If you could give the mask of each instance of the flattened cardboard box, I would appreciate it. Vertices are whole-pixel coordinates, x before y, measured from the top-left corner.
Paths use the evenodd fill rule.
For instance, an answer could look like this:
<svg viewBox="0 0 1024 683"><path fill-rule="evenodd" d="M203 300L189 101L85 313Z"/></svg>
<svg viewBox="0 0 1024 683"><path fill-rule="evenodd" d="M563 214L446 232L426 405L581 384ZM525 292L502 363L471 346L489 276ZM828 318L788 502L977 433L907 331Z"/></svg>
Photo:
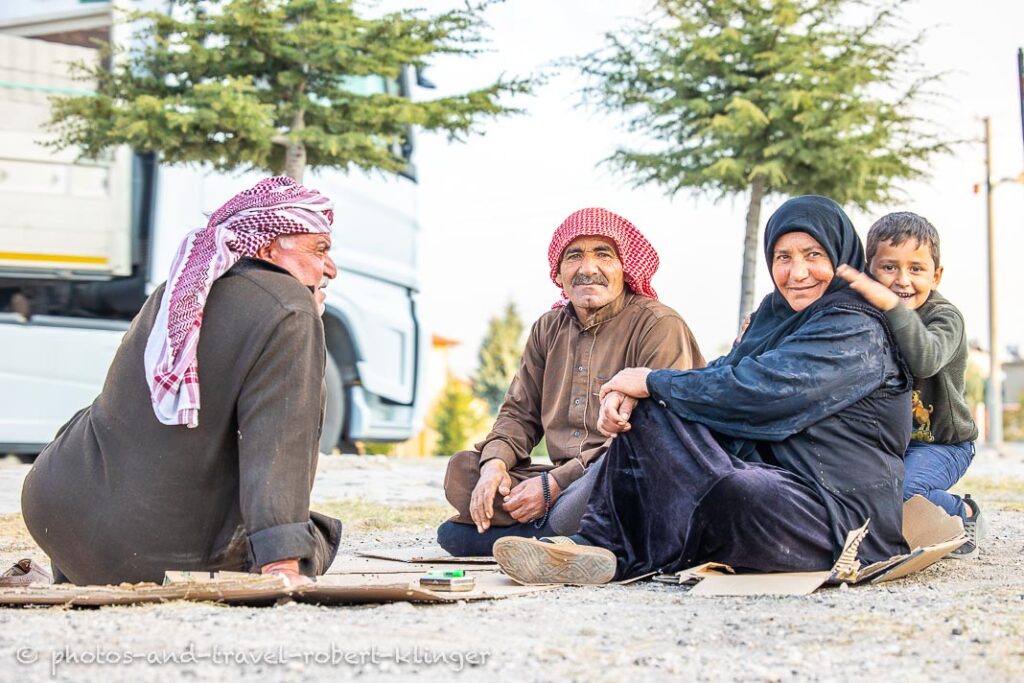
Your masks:
<svg viewBox="0 0 1024 683"><path fill-rule="evenodd" d="M429 546L394 548L380 548L373 550L355 552L357 556L410 563L475 564L495 564L494 558L490 556L477 556L455 557L437 545L427 545Z"/></svg>
<svg viewBox="0 0 1024 683"><path fill-rule="evenodd" d="M486 564L473 562L410 562L365 556L358 554L339 554L327 572L328 575L343 574L392 574L417 572L422 575L434 571L462 570L468 573L498 571L498 565L492 561Z"/></svg>
<svg viewBox="0 0 1024 683"><path fill-rule="evenodd" d="M557 586L522 586L495 571L475 573L476 585L472 591L454 593L430 590L419 586L420 573L393 574L338 574L319 577L315 583L299 586L290 586L280 577L231 572L206 573L168 572L163 586L152 583L124 584L114 586L36 585L13 588L0 588L0 605L43 605L98 606L160 603L174 600L209 601L235 605L265 606L288 600L298 602L325 605L341 605L398 602L442 603L469 600L497 599L548 590Z"/></svg>
<svg viewBox="0 0 1024 683"><path fill-rule="evenodd" d="M325 605L359 604L396 602L441 603L475 600L498 599L549 590L558 586L522 586L500 573L492 557L455 558L436 547L384 549L339 556L326 574L310 585L290 587L280 577L255 575L239 572L203 572L167 571L163 585L149 583L109 586L37 585L15 588L0 588L0 605L49 605L94 606L158 603L174 600L209 601L238 605L266 606L287 600ZM475 587L472 591L454 592L430 590L419 585L419 577L431 571L461 569L475 577Z"/></svg>
<svg viewBox="0 0 1024 683"><path fill-rule="evenodd" d="M849 533L841 555L831 570L799 573L764 573L736 574L732 568L721 564L709 563L671 574L656 576L654 580L675 585L695 584L689 593L693 595L717 596L766 595L807 595L826 584L844 584L879 583L904 577L928 567L958 547L966 540L962 520L958 517L953 517L921 496L915 494L903 507L903 534L912 552L862 567L856 557L859 546L869 531L869 522Z"/></svg>

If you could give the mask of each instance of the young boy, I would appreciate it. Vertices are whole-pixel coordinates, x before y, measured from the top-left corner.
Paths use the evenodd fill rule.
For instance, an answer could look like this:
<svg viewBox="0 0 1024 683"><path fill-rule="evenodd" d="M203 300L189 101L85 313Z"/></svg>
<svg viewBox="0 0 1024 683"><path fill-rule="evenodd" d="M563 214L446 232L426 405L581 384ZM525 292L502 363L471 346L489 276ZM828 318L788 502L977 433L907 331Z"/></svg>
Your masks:
<svg viewBox="0 0 1024 683"><path fill-rule="evenodd" d="M937 291L942 275L938 233L928 220L911 212L896 212L882 217L869 229L866 248L868 269L874 280L848 266L840 266L837 273L869 302L884 312L914 377L912 439L905 454L904 500L918 493L950 513L963 518L968 541L952 555L962 558L976 557L982 533L980 508L969 495L964 498L946 491L963 476L974 456L974 442L979 433L964 396L967 349L964 321L960 312Z"/></svg>

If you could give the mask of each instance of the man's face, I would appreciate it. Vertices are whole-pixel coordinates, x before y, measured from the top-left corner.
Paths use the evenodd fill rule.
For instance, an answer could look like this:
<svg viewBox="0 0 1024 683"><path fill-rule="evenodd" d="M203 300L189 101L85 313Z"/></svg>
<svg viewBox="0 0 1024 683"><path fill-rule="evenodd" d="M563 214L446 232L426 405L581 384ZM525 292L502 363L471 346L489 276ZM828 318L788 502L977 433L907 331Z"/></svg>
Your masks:
<svg viewBox="0 0 1024 683"><path fill-rule="evenodd" d="M336 277L337 269L329 253L331 246L331 235L324 233L282 235L258 251L258 256L285 269L304 285L313 289L321 314L324 313L326 296L324 290L330 280Z"/></svg>
<svg viewBox="0 0 1024 683"><path fill-rule="evenodd" d="M624 285L624 274L622 264L613 241L604 237L592 236L583 236L570 243L563 252L556 281L562 287L581 321L585 321L593 313L615 300L621 295Z"/></svg>
<svg viewBox="0 0 1024 683"><path fill-rule="evenodd" d="M822 245L807 233L801 232L789 232L779 238L773 247L772 264L772 276L775 284L787 302L794 311L801 311L823 296L835 274L831 261Z"/></svg>
<svg viewBox="0 0 1024 683"><path fill-rule="evenodd" d="M905 306L913 310L919 308L928 298L931 292L939 286L943 271L942 267L936 268L929 244L925 242L918 244L915 239L909 238L897 246L888 241L879 242L877 251L869 265L871 275L880 283L898 295Z"/></svg>

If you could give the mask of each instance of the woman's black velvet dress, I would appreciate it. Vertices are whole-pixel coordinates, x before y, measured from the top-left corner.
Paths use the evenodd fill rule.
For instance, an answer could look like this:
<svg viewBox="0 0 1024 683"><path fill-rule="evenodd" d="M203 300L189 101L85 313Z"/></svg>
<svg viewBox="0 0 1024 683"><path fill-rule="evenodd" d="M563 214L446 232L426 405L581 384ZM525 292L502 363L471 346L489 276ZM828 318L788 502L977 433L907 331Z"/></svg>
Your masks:
<svg viewBox="0 0 1024 683"><path fill-rule="evenodd" d="M883 316L835 278L826 295L799 313L791 310L777 291L763 300L741 342L727 355L703 369L690 371L656 370L647 377L651 396L633 410L631 430L619 435L604 458L579 533L591 543L612 550L618 558L617 580L656 571L674 571L711 560L754 571L816 571L830 568L841 551L848 532L870 520L868 536L860 546L859 559L870 563L909 551L902 535L902 456L909 441L911 379ZM863 250L849 220L835 202L819 197L801 197L785 203L769 222L764 241L770 266L772 245L785 232L800 231L813 235L827 250L833 264L848 263L863 270Z"/></svg>

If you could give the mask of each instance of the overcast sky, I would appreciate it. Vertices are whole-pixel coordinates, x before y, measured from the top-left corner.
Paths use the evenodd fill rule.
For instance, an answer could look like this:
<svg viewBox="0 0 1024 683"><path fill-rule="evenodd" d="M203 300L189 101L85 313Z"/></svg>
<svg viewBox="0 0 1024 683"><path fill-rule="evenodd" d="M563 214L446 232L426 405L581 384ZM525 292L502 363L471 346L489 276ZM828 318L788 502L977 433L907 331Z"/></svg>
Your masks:
<svg viewBox="0 0 1024 683"><path fill-rule="evenodd" d="M746 195L719 202L691 193L669 198L656 188L630 189L626 180L597 163L626 138L616 121L577 107L578 76L568 72L517 103L526 113L486 125L484 136L451 146L440 136L422 135L419 140L422 308L431 331L464 342L452 357L455 370L471 372L488 317L513 300L528 324L548 309L559 293L547 276L546 248L554 229L572 211L587 206L602 206L626 216L644 232L661 254L661 268L653 282L663 301L677 309L693 329L708 358L716 357L735 334ZM1015 0L966 3L948 0L913 3L904 14L909 29L931 27L920 55L933 71L951 71L941 86L946 101L928 113L958 138L981 138L981 116L992 116L995 176L1001 178L1024 170L1024 156L1016 75L1016 48L1024 45L1024 3ZM553 59L585 53L601 45L603 33L623 26L624 18L642 16L650 3L634 0L510 0L487 11L492 51L473 59L440 63L428 73L445 93L483 85L500 74L523 75L541 69ZM864 214L850 211L862 238L874 217L892 210L913 210L929 218L940 231L945 274L941 291L965 313L969 337L987 343L985 196L972 194L973 183L984 181L983 149L980 144L962 146L955 155L935 159L930 179L903 187L905 201ZM999 312L1003 344L1024 343L1024 317L1018 313L1024 287L1024 185L1008 184L995 190L998 254ZM770 279L763 260L759 258L758 299L770 290ZM770 197L762 211L762 226L783 197ZM428 9L437 10L444 2L425 2Z"/></svg>

